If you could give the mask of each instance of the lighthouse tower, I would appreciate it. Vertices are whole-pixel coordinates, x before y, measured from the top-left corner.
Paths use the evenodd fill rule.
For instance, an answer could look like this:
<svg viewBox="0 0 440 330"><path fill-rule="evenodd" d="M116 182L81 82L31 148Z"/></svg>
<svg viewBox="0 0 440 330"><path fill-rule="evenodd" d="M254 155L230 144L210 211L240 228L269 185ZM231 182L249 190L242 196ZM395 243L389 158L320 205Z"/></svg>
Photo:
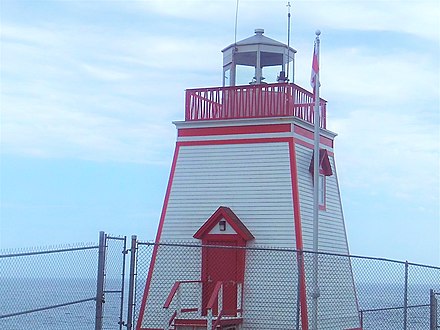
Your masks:
<svg viewBox="0 0 440 330"><path fill-rule="evenodd" d="M318 257L318 269L312 269L313 232L313 132L313 94L289 81L285 71L288 65L292 68L296 51L284 44L264 36L264 30L256 29L254 35L223 49L223 87L186 89L185 120L173 123L177 126L177 141L169 180L136 329L229 329L311 329L310 324L318 324L319 329L360 329L357 302L351 266L349 258ZM326 101L320 99L319 184L319 252L349 255L348 246L335 165L334 140L336 134L326 129ZM320 297L313 296L312 274L318 272ZM317 306L311 302L318 299Z"/></svg>

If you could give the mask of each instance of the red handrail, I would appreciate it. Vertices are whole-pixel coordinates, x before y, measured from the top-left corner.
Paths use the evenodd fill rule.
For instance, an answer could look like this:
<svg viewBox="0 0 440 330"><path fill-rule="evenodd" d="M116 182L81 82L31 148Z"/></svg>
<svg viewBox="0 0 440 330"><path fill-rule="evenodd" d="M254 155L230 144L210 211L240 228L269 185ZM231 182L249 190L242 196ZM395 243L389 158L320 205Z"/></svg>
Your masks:
<svg viewBox="0 0 440 330"><path fill-rule="evenodd" d="M207 309L212 309L218 297L218 294L221 288L223 283L220 281L218 281L215 286L210 298L207 304Z"/></svg>
<svg viewBox="0 0 440 330"><path fill-rule="evenodd" d="M167 298L163 307L164 308L169 308L170 305L180 285L180 282L175 282Z"/></svg>
<svg viewBox="0 0 440 330"><path fill-rule="evenodd" d="M167 309L169 308L175 296L179 289L181 284L186 283L202 283L202 281L192 280L187 281L176 281L173 285L163 307ZM219 297L219 293L222 287L223 283L222 281L218 281L215 286L210 297L206 307L207 310L212 310L215 304ZM170 326L178 315L179 313L190 312L198 311L198 308L181 308L179 307L172 315L168 323ZM223 308L219 312L215 321L212 327L213 330L220 324L225 312ZM236 311L238 312L242 312L242 308L237 306ZM241 295L237 295L237 299L242 299Z"/></svg>
<svg viewBox="0 0 440 330"><path fill-rule="evenodd" d="M213 324L212 329L215 330L218 325L219 325L224 312L225 311L221 310L217 317L216 321Z"/></svg>
<svg viewBox="0 0 440 330"><path fill-rule="evenodd" d="M280 83L267 84L191 89L186 89L186 98L185 121L192 121L251 118L280 117L291 116L299 118L313 124L314 118L313 114L314 108L314 97L312 93L294 84ZM326 101L320 98L320 128L326 128Z"/></svg>
<svg viewBox="0 0 440 330"><path fill-rule="evenodd" d="M179 288L180 284L185 283L201 283L201 281L193 280L189 280L187 281L177 281L174 283L168 296L163 307L164 308L169 308L170 305L173 299Z"/></svg>
<svg viewBox="0 0 440 330"><path fill-rule="evenodd" d="M218 281L215 286L212 293L210 298L207 304L207 309L211 309L213 308L215 303L218 298L219 292L224 282ZM216 321L215 321L212 326L212 330L215 330L217 326L221 323L221 320L224 315L225 312L223 308L219 311ZM236 312L242 312L242 308L236 308ZM237 294L237 299L239 299L238 295Z"/></svg>

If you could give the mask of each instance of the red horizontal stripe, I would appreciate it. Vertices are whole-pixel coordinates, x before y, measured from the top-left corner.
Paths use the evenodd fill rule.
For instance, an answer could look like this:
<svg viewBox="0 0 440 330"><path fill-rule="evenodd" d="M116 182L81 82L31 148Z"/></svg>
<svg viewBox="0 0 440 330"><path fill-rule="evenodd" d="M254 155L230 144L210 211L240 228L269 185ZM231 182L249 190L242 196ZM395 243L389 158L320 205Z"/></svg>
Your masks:
<svg viewBox="0 0 440 330"><path fill-rule="evenodd" d="M178 130L178 136L181 137L204 136L217 135L249 134L276 133L282 133L291 131L291 124L273 124L271 125L256 125L236 126L220 127L198 128L182 128Z"/></svg>
<svg viewBox="0 0 440 330"><path fill-rule="evenodd" d="M245 139L239 139L221 140L217 140L195 141L183 141L177 142L177 146L186 146L207 145L220 145L237 144L241 144L264 143L271 143L284 142L288 142L293 139L291 138L285 137L287 138L267 138Z"/></svg>
<svg viewBox="0 0 440 330"><path fill-rule="evenodd" d="M295 139L295 143L301 145L310 149L313 149L314 147L315 146L311 143L309 143L299 139ZM334 156L334 152L327 150L329 156Z"/></svg>
<svg viewBox="0 0 440 330"><path fill-rule="evenodd" d="M295 125L294 130L295 133L302 136L312 140L314 140L314 132L312 131L310 131L299 126ZM320 143L322 144L330 147L333 148L333 140L329 138L325 137L321 135L320 138Z"/></svg>

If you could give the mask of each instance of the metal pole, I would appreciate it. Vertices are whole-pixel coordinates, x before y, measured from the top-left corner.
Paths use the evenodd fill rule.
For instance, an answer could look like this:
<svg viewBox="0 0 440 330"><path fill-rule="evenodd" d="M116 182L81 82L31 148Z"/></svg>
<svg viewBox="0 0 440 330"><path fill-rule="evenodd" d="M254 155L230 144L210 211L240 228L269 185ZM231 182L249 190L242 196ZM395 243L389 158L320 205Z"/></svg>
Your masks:
<svg viewBox="0 0 440 330"><path fill-rule="evenodd" d="M300 326L300 294L301 287L300 282L301 284L301 278L302 274L301 273L301 269L300 265L302 264L301 258L301 252L298 252L297 254L298 274L297 289L296 316L296 330L299 330Z"/></svg>
<svg viewBox="0 0 440 330"><path fill-rule="evenodd" d="M212 330L213 315L212 310L210 307L207 311L207 330Z"/></svg>
<svg viewBox="0 0 440 330"><path fill-rule="evenodd" d="M123 245L122 256L123 254L122 263L121 286L121 290L120 295L121 293L120 302L120 306L119 325L119 330L122 330L124 325L123 319L124 299L125 278L125 269L127 249L127 243L126 236L124 236L123 241Z"/></svg>
<svg viewBox="0 0 440 330"><path fill-rule="evenodd" d="M404 321L403 328L405 330L407 330L407 322L408 304L408 261L406 261L405 264L405 277L404 296L404 302L403 319L404 317L403 323Z"/></svg>
<svg viewBox="0 0 440 330"><path fill-rule="evenodd" d="M437 330L438 326L437 325L437 301L436 299L434 290L431 289L430 292L430 330Z"/></svg>
<svg viewBox="0 0 440 330"><path fill-rule="evenodd" d="M291 6L289 1L287 5L288 9L288 29L287 46L288 54L287 63L286 74L287 82L289 82L289 71L290 53L290 33L291 15L290 10ZM293 80L292 78L292 82L293 84Z"/></svg>
<svg viewBox="0 0 440 330"><path fill-rule="evenodd" d="M131 255L130 262L129 287L128 298L128 302L127 325L127 329L130 330L133 328L133 320L134 298L135 275L136 254L137 250L137 236L132 234L131 241L131 246L130 251Z"/></svg>
<svg viewBox="0 0 440 330"><path fill-rule="evenodd" d="M313 183L314 187L313 194L313 253L314 251L313 260L313 287L312 296L313 300L312 317L312 330L318 330L318 299L320 295L318 283L318 227L319 205L318 195L319 191L319 140L320 136L319 113L320 100L319 93L319 88L320 84L319 79L319 69L316 73L314 91L315 104L314 107L314 168ZM317 55L319 64L319 45L320 41L319 39L320 31L317 29L315 43L318 50Z"/></svg>
<svg viewBox="0 0 440 330"><path fill-rule="evenodd" d="M103 302L104 304L104 288L105 266L106 239L105 233L102 230L99 234L99 247L98 262L97 285L96 297L95 320L95 330L102 330Z"/></svg>

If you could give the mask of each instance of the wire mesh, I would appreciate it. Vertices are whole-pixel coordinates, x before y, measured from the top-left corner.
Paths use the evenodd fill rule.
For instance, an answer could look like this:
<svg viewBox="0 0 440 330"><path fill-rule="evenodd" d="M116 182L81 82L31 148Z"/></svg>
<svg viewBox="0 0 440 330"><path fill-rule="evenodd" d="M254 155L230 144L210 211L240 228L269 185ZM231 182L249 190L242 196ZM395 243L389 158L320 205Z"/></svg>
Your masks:
<svg viewBox="0 0 440 330"><path fill-rule="evenodd" d="M125 315L124 313L125 309L124 302L127 298L128 278L126 278L126 262L127 246L126 237L119 237L106 235L105 275L104 286L104 294L103 315L102 329L122 329Z"/></svg>
<svg viewBox="0 0 440 330"><path fill-rule="evenodd" d="M0 329L19 330L31 328L36 330L55 329L92 329L94 324L94 312L96 289L96 270L98 245L80 245L70 246L52 247L44 249L32 249L16 251L0 251Z"/></svg>
<svg viewBox="0 0 440 330"><path fill-rule="evenodd" d="M221 313L221 319L242 324L242 329L304 329L306 321L310 324L313 311L314 276L317 275L319 293L318 302L318 329L356 328L360 322L363 329L430 329L430 319L433 315L430 299L440 300L440 267L436 267L385 259L331 254L262 247L243 248L232 244L220 245L213 242L210 246L184 242L156 244L138 241L136 246L134 300L134 326L140 318L141 326L167 329L167 323L176 324L193 319L207 320L208 311L212 311L214 324ZM0 328L14 330L31 329L94 329L98 245L79 245L16 251L0 251ZM128 252L125 238L106 236L105 297L102 329L121 329L125 327L128 289ZM440 312L438 303L434 322L438 329ZM150 273L151 279L147 292L145 287ZM241 267L230 267L231 260Z"/></svg>
<svg viewBox="0 0 440 330"><path fill-rule="evenodd" d="M440 268L385 259L323 253L301 252L291 249L258 248L243 248L231 246L204 246L192 243L142 243L138 245L137 265L136 318L142 315L142 327L157 327L166 328L166 323L177 324L186 319L205 319L209 301L213 299L212 309L215 320L221 309L225 310L223 315L242 318L242 329L302 329L306 321L310 324L313 313L313 288L314 265L317 260L318 296L318 329L358 328L362 325L362 329L429 329L430 315L430 289L440 293ZM233 273L227 266L232 253L239 262L243 253L243 274ZM217 281L222 282L221 294L213 295ZM143 289L150 270L151 279L146 296ZM308 318L302 318L301 304L307 305ZM214 260L217 266L203 265L206 260ZM301 286L301 268L304 274L305 285ZM154 268L149 266L155 249ZM239 302L242 293L246 298ZM168 300L169 306L164 309L164 305ZM142 297L145 301L141 310ZM302 289L306 295L301 298ZM239 290L237 283L243 286Z"/></svg>

